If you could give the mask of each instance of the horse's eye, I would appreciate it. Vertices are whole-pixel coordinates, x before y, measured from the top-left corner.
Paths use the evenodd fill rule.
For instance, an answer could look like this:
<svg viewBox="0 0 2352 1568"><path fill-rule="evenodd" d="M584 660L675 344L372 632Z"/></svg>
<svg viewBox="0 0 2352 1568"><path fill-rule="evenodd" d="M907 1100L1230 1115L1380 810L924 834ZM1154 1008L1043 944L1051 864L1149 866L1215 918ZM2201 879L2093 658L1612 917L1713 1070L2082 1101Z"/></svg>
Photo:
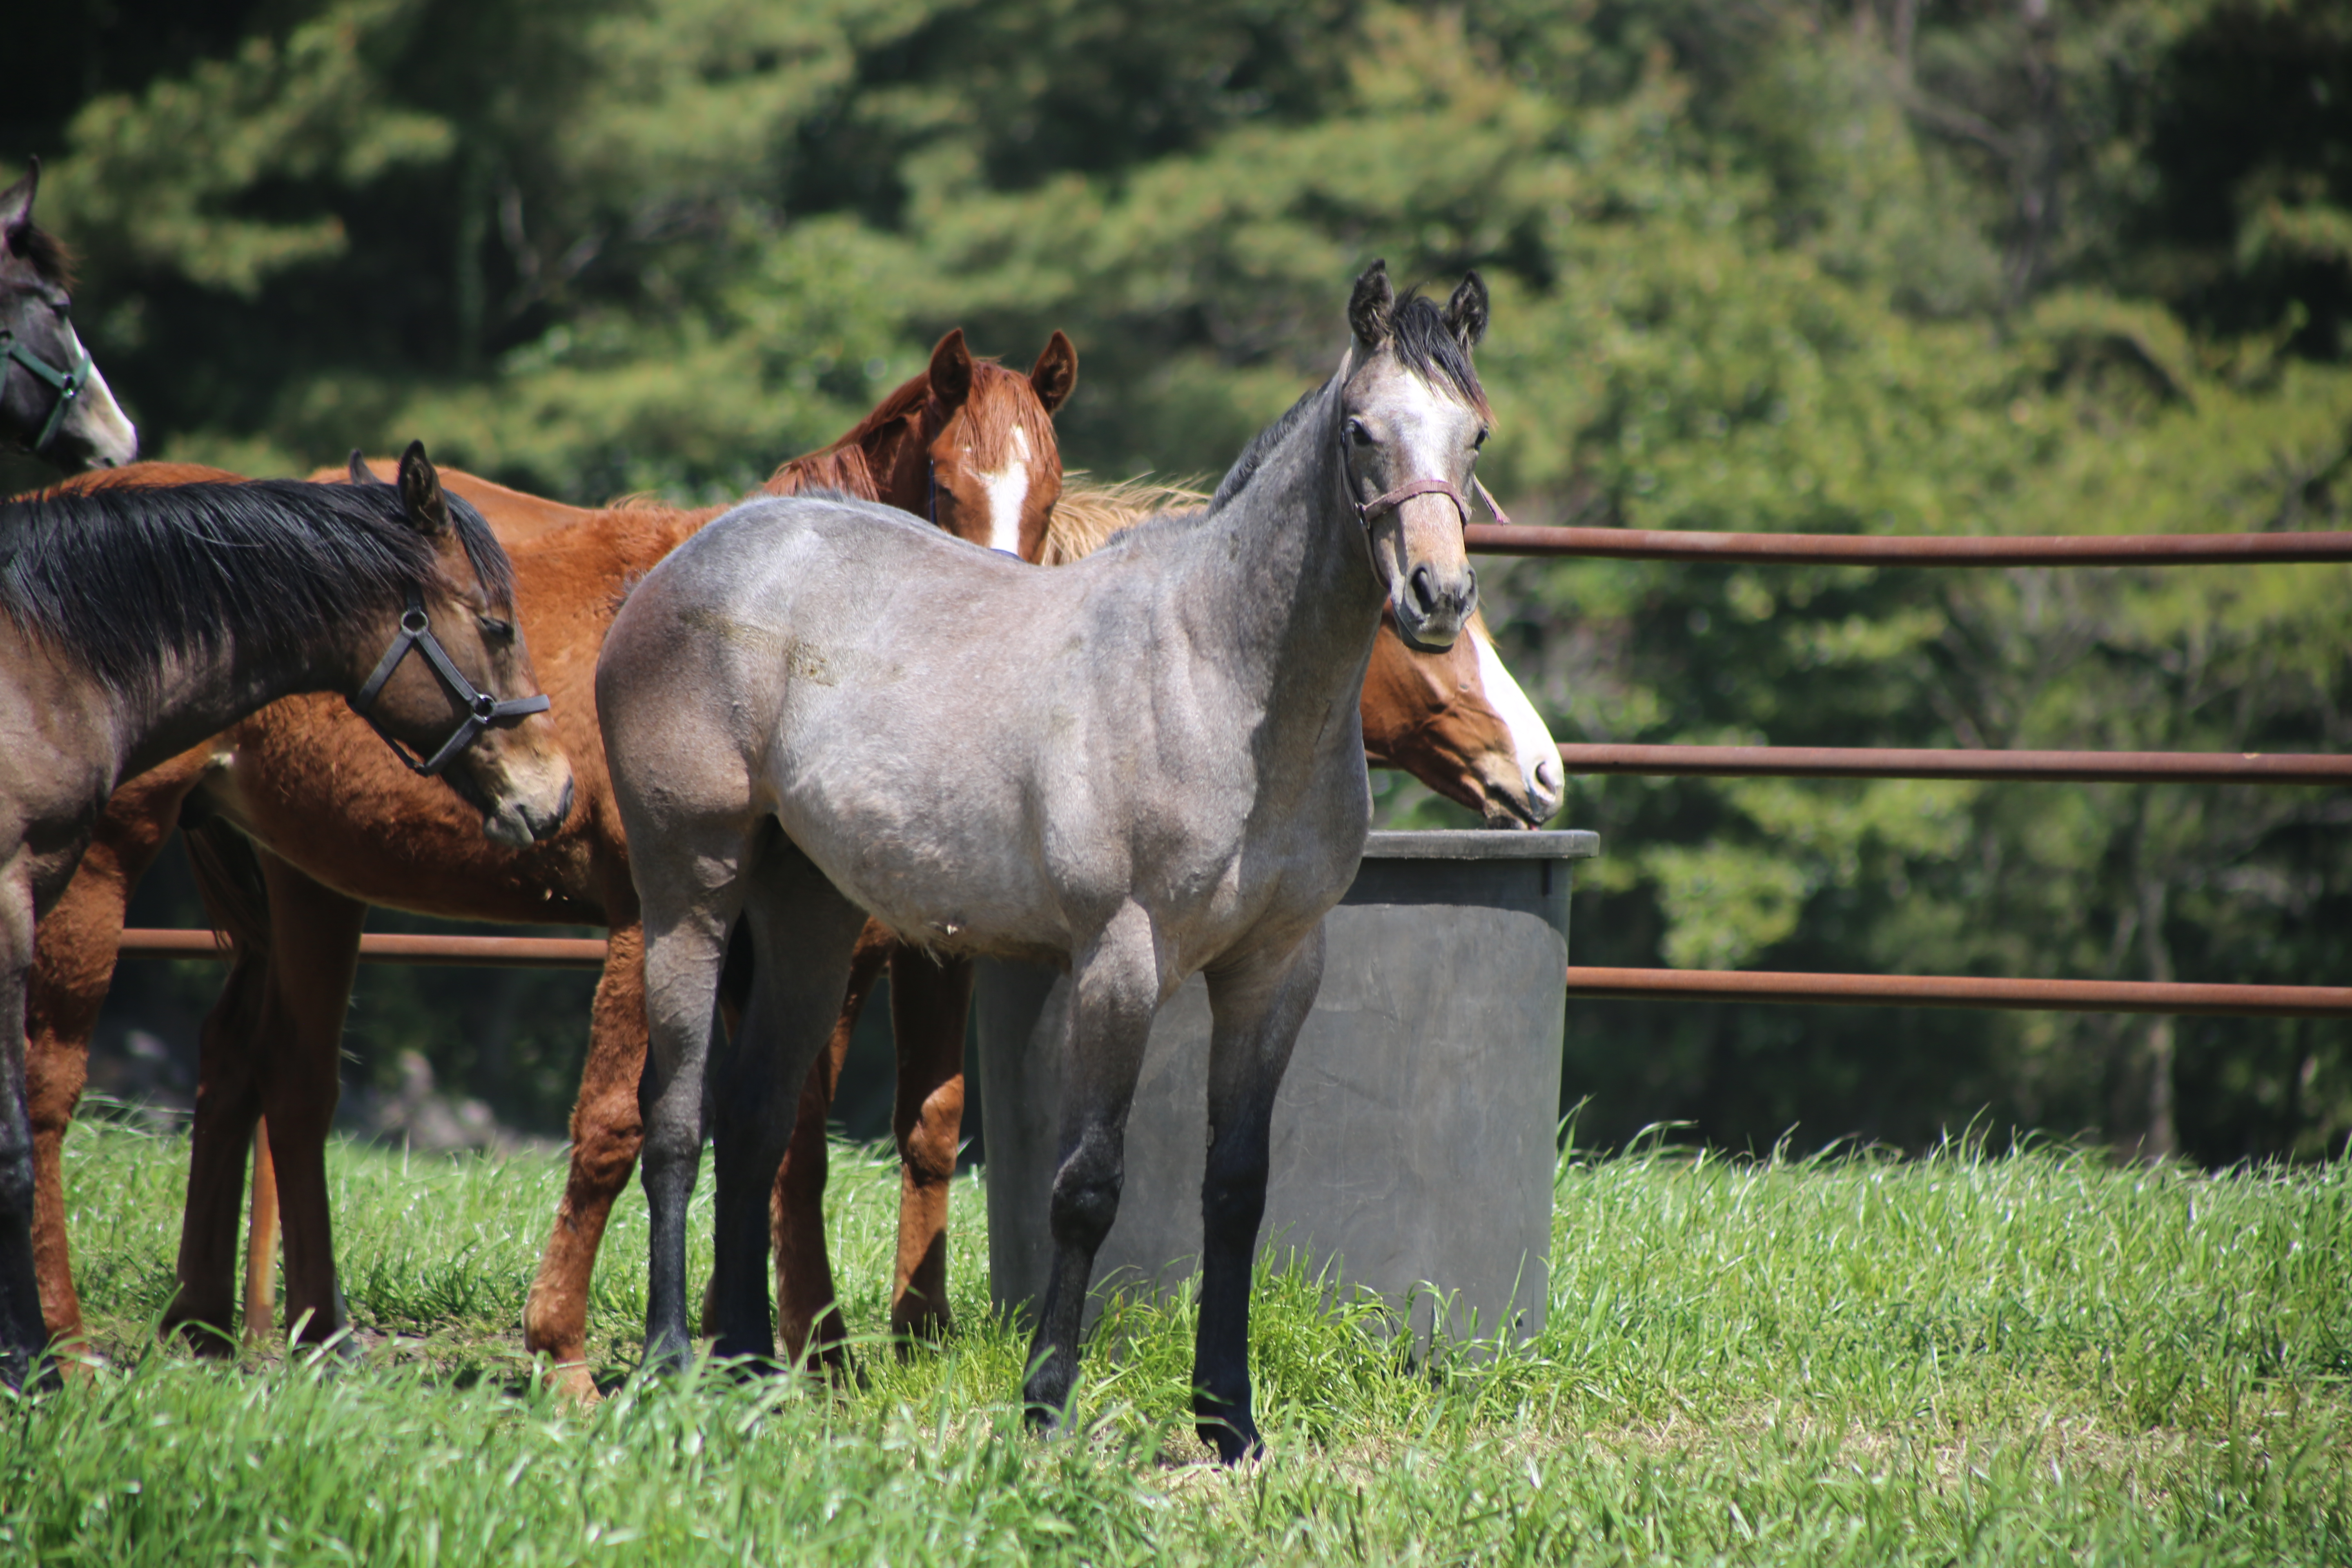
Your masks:
<svg viewBox="0 0 2352 1568"><path fill-rule="evenodd" d="M1372 437L1369 430L1360 419L1350 417L1347 423L1346 428L1348 436L1351 442L1358 446L1369 446L1372 444Z"/></svg>
<svg viewBox="0 0 2352 1568"><path fill-rule="evenodd" d="M482 616L478 618L478 625L484 637L488 640L499 643L511 643L515 629L510 622L494 617Z"/></svg>
<svg viewBox="0 0 2352 1568"><path fill-rule="evenodd" d="M1474 440L1474 449L1482 449L1487 438L1489 432L1486 428L1483 427L1477 431Z"/></svg>

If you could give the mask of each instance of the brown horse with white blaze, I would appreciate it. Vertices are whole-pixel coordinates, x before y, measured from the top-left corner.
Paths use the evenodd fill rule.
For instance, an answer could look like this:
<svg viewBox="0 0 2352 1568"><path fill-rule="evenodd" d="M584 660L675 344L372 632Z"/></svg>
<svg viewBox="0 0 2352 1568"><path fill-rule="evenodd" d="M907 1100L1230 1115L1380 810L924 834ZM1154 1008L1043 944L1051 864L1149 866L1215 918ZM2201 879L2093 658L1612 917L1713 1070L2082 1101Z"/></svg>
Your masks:
<svg viewBox="0 0 2352 1568"><path fill-rule="evenodd" d="M340 691L383 740L414 747L486 807L477 822L528 838L554 830L572 793L568 767L550 740L525 644L513 626L508 559L474 511L446 498L420 445L403 458L397 487L358 483L332 489L294 483L120 484L1 504L0 510L0 1383L21 1387L46 1340L33 1245L36 1182L25 1058L26 982L35 959L37 921L59 900L114 785L289 691Z"/></svg>

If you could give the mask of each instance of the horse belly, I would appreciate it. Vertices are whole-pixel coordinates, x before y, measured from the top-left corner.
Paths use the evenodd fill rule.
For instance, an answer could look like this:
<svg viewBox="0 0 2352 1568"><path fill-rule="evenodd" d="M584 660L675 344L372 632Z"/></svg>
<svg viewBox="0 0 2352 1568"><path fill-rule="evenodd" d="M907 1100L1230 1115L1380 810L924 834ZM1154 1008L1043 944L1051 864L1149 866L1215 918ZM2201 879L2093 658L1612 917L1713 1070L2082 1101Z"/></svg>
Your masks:
<svg viewBox="0 0 2352 1568"><path fill-rule="evenodd" d="M943 953L1066 952L1067 935L1036 856L1023 851L1037 836L1018 807L1017 792L974 782L910 781L902 772L846 767L838 756L822 776L803 778L776 808L777 823L844 894L907 941Z"/></svg>

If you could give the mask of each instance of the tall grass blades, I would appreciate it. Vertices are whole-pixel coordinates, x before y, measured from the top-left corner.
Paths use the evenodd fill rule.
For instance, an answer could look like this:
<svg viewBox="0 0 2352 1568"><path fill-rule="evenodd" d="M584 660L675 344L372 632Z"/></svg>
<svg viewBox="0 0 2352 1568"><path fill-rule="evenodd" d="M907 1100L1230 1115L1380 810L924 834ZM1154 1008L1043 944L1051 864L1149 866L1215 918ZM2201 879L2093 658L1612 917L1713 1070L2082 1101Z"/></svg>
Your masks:
<svg viewBox="0 0 2352 1568"><path fill-rule="evenodd" d="M1025 1343L987 1313L983 1194L967 1178L950 1265L961 1331L947 1347L900 1355L883 1340L896 1172L873 1152L835 1150L833 1238L863 1375L854 1387L737 1379L722 1368L647 1385L629 1377L642 1312L643 1201L622 1206L596 1286L593 1337L612 1396L593 1412L566 1409L535 1390L514 1329L562 1167L550 1159L430 1161L345 1145L333 1155L341 1253L365 1350L359 1367L265 1351L222 1367L153 1346L148 1328L168 1295L184 1145L88 1123L68 1146L79 1263L107 1367L62 1392L0 1405L0 1556L52 1563L1124 1562L1869 1563L2352 1561L2352 1401L2347 1398L2352 1173L2342 1166L2203 1175L2053 1152L1727 1162L1666 1152L1560 1163L1547 1330L1510 1354L1412 1357L1376 1307L1342 1303L1295 1269L1260 1279L1254 1348L1272 1458L1236 1473L1204 1466L1188 1426L1192 1303L1121 1303L1103 1316L1082 1387L1080 1436L1045 1445L1026 1436L1013 1405Z"/></svg>

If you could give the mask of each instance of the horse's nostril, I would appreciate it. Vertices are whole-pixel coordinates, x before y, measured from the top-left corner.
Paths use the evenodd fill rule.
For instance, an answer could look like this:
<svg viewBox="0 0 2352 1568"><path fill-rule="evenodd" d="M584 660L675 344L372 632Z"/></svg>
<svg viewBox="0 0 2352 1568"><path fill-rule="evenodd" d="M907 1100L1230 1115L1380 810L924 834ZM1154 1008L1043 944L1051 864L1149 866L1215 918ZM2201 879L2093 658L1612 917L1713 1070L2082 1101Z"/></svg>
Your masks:
<svg viewBox="0 0 2352 1568"><path fill-rule="evenodd" d="M1436 601L1431 571L1425 564L1415 568L1410 579L1410 583L1418 608L1424 616L1435 610Z"/></svg>

